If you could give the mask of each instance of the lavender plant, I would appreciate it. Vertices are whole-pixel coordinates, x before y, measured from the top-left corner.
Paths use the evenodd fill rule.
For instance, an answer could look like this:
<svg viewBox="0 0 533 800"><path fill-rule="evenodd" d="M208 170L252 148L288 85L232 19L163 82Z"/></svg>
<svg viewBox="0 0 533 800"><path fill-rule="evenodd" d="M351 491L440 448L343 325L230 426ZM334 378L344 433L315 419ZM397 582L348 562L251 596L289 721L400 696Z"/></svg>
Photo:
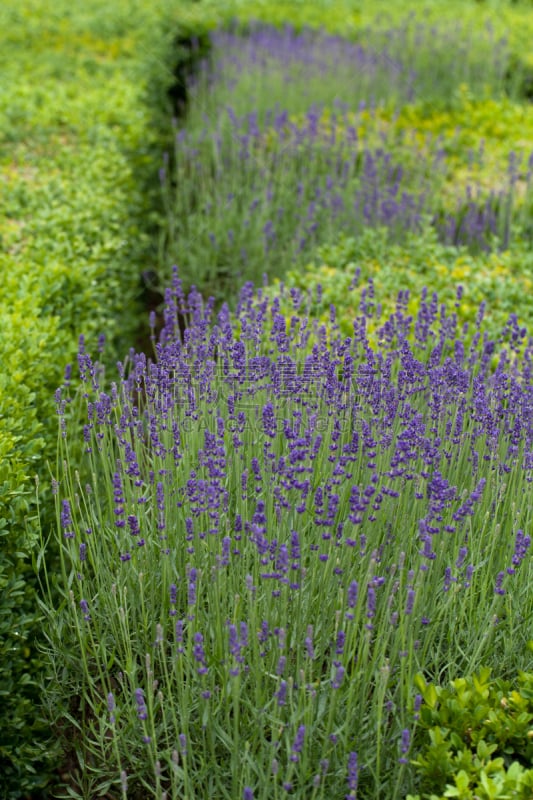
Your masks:
<svg viewBox="0 0 533 800"><path fill-rule="evenodd" d="M492 192L469 186L467 198L451 196L447 183L456 184L441 141L429 139L421 149L408 131L379 130L378 108L391 114L407 102L428 100L427 74L441 98L459 89L459 78L471 80L474 91L479 79L448 69L452 86L442 86L422 58L409 60L407 53L427 53L430 41L447 54L441 64L452 58L469 65L468 58L452 47L450 36L419 27L414 35L411 23L382 39L368 30L364 45L316 32L252 25L246 36L235 32L215 31L211 56L190 89L191 107L183 128L175 131L175 150L171 160L168 155L160 172L167 219L160 243L160 264L179 263L188 288L193 284L222 300L236 296L238 286L249 280L257 283L264 272L271 278L281 276L288 267L300 268L308 264L317 245L341 233L355 237L371 227L386 227L390 242L399 242L408 234L435 226L443 242L484 250L509 245L517 169L510 165L509 186ZM484 77L493 86L492 70L499 56L493 51Z"/></svg>
<svg viewBox="0 0 533 800"><path fill-rule="evenodd" d="M307 262L319 242L333 237L343 230L360 235L365 228L381 226L387 229L390 241L401 240L406 231L418 231L424 225L431 206L431 190L438 175L442 174L441 153L437 150L425 161L416 160L398 147L397 156L385 147L367 148L359 146L357 129L347 121L346 113L324 115L318 108L312 108L299 125L292 122L287 111L270 114L267 127L260 129L255 112L239 119L228 109L233 126L229 135L221 123L215 133L204 130L198 139L183 128L176 135L174 190L164 169L161 178L168 212L165 244L166 257L183 265L183 275L188 285L198 281L204 291L223 299L235 294L236 287L246 280L258 280L262 274L281 276L288 266L301 266Z"/></svg>
<svg viewBox="0 0 533 800"><path fill-rule="evenodd" d="M58 471L54 479L61 575L41 577L54 583L64 602L46 607L50 662L56 675L45 690L51 721L80 763L69 787L70 796L132 798L399 798L416 789L410 765L420 702L414 679L443 680L488 664L503 678L530 664L524 644L531 636L531 501L533 417L531 367L533 342L511 317L494 373L488 368L496 346L483 333L481 308L473 341L469 347L455 317L424 291L416 320L406 315L408 296L400 291L395 311L380 328L377 348L370 347L365 330L373 309L371 291L349 338L341 335L332 306L329 327L310 323L306 293L291 290L292 316L280 314L281 298L244 286L234 315L224 306L218 313L193 290L186 299L177 272L166 294L165 324L152 359L132 350L111 384L82 347L79 354L80 390L58 389ZM72 458L81 443L83 456Z"/></svg>
<svg viewBox="0 0 533 800"><path fill-rule="evenodd" d="M231 29L218 29L211 34L212 55L193 82L189 123L197 129L203 128L206 115L211 121L218 115L221 107L231 105L239 116L257 108L260 123L264 122L267 112L277 104L298 113L306 112L312 103L330 105L334 98L354 109L362 102L396 107L413 101L451 103L460 84L467 84L477 97L498 96L502 93L504 73L510 59L506 38L496 38L491 26L475 31L459 23L429 26L413 15L408 15L398 24L382 18L353 32L354 40L308 28L280 27L252 21L246 25L236 22Z"/></svg>

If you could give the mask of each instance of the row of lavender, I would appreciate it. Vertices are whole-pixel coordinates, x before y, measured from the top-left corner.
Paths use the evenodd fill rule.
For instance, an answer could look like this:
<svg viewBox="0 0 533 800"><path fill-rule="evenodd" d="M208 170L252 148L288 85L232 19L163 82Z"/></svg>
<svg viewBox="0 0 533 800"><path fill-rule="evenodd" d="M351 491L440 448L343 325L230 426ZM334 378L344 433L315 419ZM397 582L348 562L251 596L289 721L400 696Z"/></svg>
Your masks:
<svg viewBox="0 0 533 800"><path fill-rule="evenodd" d="M94 778L84 797L104 785L113 796L171 798L401 798L416 787L412 766L421 700L414 686L417 672L428 678L460 675L484 663L505 675L528 663L524 645L532 612L530 550L533 423L532 342L511 318L495 373L489 367L496 346L483 335L482 308L470 347L454 316L424 292L417 319L407 316L408 295L400 291L396 310L379 330L377 351L368 344L364 312L355 320L351 338L340 335L332 306L329 330L309 320L310 299L293 289L291 318L280 315L281 299L244 287L234 316L224 306L219 313L195 291L185 300L177 273L166 295L165 323L153 361L133 350L110 385L81 345L79 359L83 393L71 395L70 378L56 395L62 430L56 492L64 604L49 612L48 625L62 681L54 687L52 714L79 727L77 747Z"/></svg>
<svg viewBox="0 0 533 800"><path fill-rule="evenodd" d="M518 224L515 211L517 182L531 186L533 161L510 155L506 174L495 189L488 191L475 183L450 191L450 168L445 143L429 137L423 146L406 132L402 137L377 128L372 138L366 130L376 111L386 109L392 113L407 102L452 104L462 81L481 98L501 93L508 55L504 40L495 42L490 31L470 42L460 28L445 32L421 25L385 32L367 31L362 45L308 31L252 26L246 37L225 31L213 34L213 53L190 88L192 104L185 126L176 131L175 157L160 171L168 218L162 249L169 264L179 263L184 279L226 299L246 280L258 281L263 273L279 277L288 267L307 265L318 244L344 233L353 236L370 227L385 228L390 241L401 242L407 233L433 226L444 244L467 245L476 252L509 246L512 236L527 236L527 219Z"/></svg>

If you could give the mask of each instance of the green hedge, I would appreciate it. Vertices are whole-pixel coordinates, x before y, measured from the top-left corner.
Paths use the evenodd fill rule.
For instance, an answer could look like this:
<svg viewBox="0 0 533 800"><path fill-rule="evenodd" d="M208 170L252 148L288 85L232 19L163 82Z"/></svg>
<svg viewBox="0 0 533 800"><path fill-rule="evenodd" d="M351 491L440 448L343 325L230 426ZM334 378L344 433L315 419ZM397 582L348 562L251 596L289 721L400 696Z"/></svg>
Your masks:
<svg viewBox="0 0 533 800"><path fill-rule="evenodd" d="M489 668L481 668L476 675L454 679L447 687L428 683L420 673L415 677L420 705L414 757L411 762L415 770L422 794L408 795L407 800L444 800L455 797L464 800L504 800L508 798L527 800L532 797L533 781L532 759L533 755L533 673L520 671L516 681L492 679Z"/></svg>
<svg viewBox="0 0 533 800"><path fill-rule="evenodd" d="M157 229L159 194L158 170L162 152L171 145L170 109L166 93L176 79L177 57L172 44L180 29L178 12L167 3L91 0L87 3L5 0L0 7L0 172L3 212L0 218L0 582L0 659L1 667L0 798L19 798L47 786L56 756L50 735L38 713L39 682L46 679L41 668L37 587L31 561L37 532L35 475L39 476L39 492L45 533L51 519L48 461L54 461L58 427L53 393L63 379L66 365L75 361L81 332L93 351L101 332L107 337L106 360L111 364L134 340L143 315L140 300L143 273L157 268L153 233Z"/></svg>

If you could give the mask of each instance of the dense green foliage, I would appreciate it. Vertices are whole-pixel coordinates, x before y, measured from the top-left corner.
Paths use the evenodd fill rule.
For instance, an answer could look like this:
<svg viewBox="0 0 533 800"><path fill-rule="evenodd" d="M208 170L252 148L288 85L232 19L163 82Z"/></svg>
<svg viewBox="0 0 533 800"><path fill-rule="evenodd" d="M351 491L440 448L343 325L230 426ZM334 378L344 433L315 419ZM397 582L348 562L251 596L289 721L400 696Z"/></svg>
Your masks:
<svg viewBox="0 0 533 800"><path fill-rule="evenodd" d="M134 339L140 325L142 272L155 269L152 233L157 222L158 197L157 164L168 139L166 89L172 84L177 60L171 42L181 29L165 3L149 5L92 1L81 8L69 2L36 2L4 2L0 9L0 176L3 200L0 221L0 515L0 637L2 728L0 735L0 797L15 798L45 784L56 755L47 724L38 721L39 676L43 665L36 651L36 635L41 626L30 559L35 544L36 490L34 476L38 474L45 526L51 520L47 460L55 460L56 418L53 396L67 365L75 359L81 333L92 348L103 333L108 341L108 363L112 363Z"/></svg>
<svg viewBox="0 0 533 800"><path fill-rule="evenodd" d="M499 679L491 680L490 670L484 668L471 677L454 679L446 688L425 681L421 674L415 680L422 701L418 714L420 750L413 762L420 780L422 795L409 796L408 800L443 800L449 798L492 800L507 798L526 800L532 796L533 786L533 674L520 672L517 683Z"/></svg>

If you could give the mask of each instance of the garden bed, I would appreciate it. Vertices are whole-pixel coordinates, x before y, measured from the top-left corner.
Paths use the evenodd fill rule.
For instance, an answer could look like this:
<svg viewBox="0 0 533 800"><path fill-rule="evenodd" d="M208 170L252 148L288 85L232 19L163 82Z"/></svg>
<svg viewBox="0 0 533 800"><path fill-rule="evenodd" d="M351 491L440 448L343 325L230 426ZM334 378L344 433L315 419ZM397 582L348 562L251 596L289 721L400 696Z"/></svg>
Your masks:
<svg viewBox="0 0 533 800"><path fill-rule="evenodd" d="M112 553L93 551L85 538L96 519L110 547L119 546L111 509L136 541L132 519L158 535L171 524L179 530L186 516L167 519L169 500L204 466L203 449L218 436L219 458L232 465L230 388L214 369L211 389L194 384L186 418L167 377L200 368L217 338L216 318L231 342L229 362L245 344L244 361L267 358L265 383L233 390L247 392L260 411L243 428L249 477L273 446L278 458L291 455L292 412L316 413L325 423L320 447L348 447L342 436L368 421L358 406L365 386L345 384L351 363L379 363L374 380L394 396L408 351L420 365L420 413L431 399L431 385L439 379L485 387L498 461L489 477L470 463L445 479L459 496L474 496L481 480L518 490L527 479L531 218L527 41L531 23L526 4L504 4L498 15L475 4L433 4L420 23L403 4L384 15L378 2L363 13L344 1L333 6L200 2L173 9L92 1L83 13L67 6L1 9L6 79L1 99L0 173L6 189L6 212L1 220L3 284L0 388L2 651L9 665L2 692L9 698L0 752L5 798L48 786L57 745L72 768L69 789L90 800L105 793L125 796L220 792L222 796L397 796L414 785L408 764L417 730L411 704L415 669L438 680L443 670L419 656L435 647L410 648L423 617L411 607L402 629L409 655L398 667L401 679L389 688L376 677L400 652L372 656L377 671L361 673L349 647L341 664L351 688L338 707L328 700L345 684L332 671L327 649L333 647L327 625L317 630L319 588L329 567L303 566L309 609L285 626L289 670L243 654L255 639L247 626L252 608L222 607L229 621L206 629L201 615L222 604L221 596L197 594L197 623L186 617L192 570L201 577L221 569L245 598L248 576L262 597L253 539L246 546L247 576L229 569L238 516L250 526L264 525L280 592L288 592L281 563L292 542L270 534L286 508L282 485L256 483L248 510L237 510L238 491L227 474L224 492L233 498L206 553L202 543L187 559L180 538L171 542L181 570L156 581L149 593L155 617L144 617L134 656L107 651L116 573ZM444 647L449 677L478 668L480 658L508 679L516 665L529 666L526 540L529 506L523 518L502 508L505 545L471 586L451 576L470 598L456 613L475 625L467 610L480 601L500 625L469 655L467 640L456 662ZM188 768L159 737L189 740L183 725L159 716L157 737L147 733L153 778L140 765L138 722L154 724L149 676L136 672L152 635L161 645L160 669L171 669L158 630L168 615L184 620L185 688L207 675L212 682L187 715L212 713L215 738ZM370 594L388 580L400 557L386 536L384 575L371 550L368 565L342 565L336 579L338 598L357 581L361 604L356 613L373 630ZM321 470L311 479L328 504L320 511L305 507L307 537L323 541L320 519L329 514L335 527L344 522L350 505L347 483L335 509L335 479ZM273 408L273 423L263 416L274 400L277 370L304 374L315 343L322 348L324 372L304 382L309 395ZM264 681L301 685L301 670L310 670L313 700L292 706L277 736ZM145 354L127 350L140 336L146 351L149 325L139 335L139 315L146 314L146 280L168 307L153 308L151 346L157 356L148 367ZM76 598L81 617L73 615L66 587L77 583L72 534L88 592L102 560L109 564L108 583ZM148 427L123 455L124 431L113 441L110 413L122 420L139 414ZM348 429L337 434L321 380L339 381ZM418 579L416 531L401 547L412 548L414 571L403 587L406 603L430 604ZM118 486L133 452L139 465L144 501ZM339 714L369 703L360 737L346 737ZM212 314L195 295L180 301L172 267L178 262L186 296L193 283L216 298ZM76 753L46 738L53 718L65 736L67 718L78 731ZM38 612L34 568L60 574ZM485 565L495 532L479 519L481 533L472 545ZM260 696L272 733L252 744ZM242 702L249 720L241 730L235 678L247 674ZM47 626L48 654L37 634L45 613L67 602ZM275 741L287 757L275 757L278 772L267 777L267 749ZM513 666L504 659L497 643L513 635ZM97 391L81 431L82 394ZM456 391L462 403L448 421L474 403L470 390ZM61 434L56 468L56 414L68 433L68 450ZM445 547L433 580L446 586ZM437 49L442 67L437 82L428 70ZM310 710L314 702L329 708L326 725ZM269 284L255 300L243 281ZM211 47L210 63L195 77L194 65ZM350 63L358 64L357 96L350 90ZM280 506L259 509L277 487ZM335 617L352 613L350 601L329 611ZM46 552L38 549L37 499ZM227 769L210 769L225 760L225 747L234 753ZM96 647L89 622L99 627L103 644ZM267 649L281 648L280 633L271 634ZM95 367L88 353L98 353L108 373ZM493 611L513 597L513 614ZM104 459L113 455L122 460L115 473ZM224 341L210 354L219 367ZM375 426L385 425L376 396ZM187 468L179 449L193 447ZM172 450L176 484L165 461ZM33 712L45 683L43 711ZM77 360L87 385L78 389ZM188 340L189 355L172 360ZM268 308L274 327L261 328ZM318 768L317 743L328 766ZM192 725L194 747L204 734ZM374 467L379 481L391 466ZM309 96L299 90L302 68ZM247 80L264 93L251 96ZM324 756L336 736L341 746ZM176 441L163 442L168 425ZM196 419L198 395L206 405Z"/></svg>

